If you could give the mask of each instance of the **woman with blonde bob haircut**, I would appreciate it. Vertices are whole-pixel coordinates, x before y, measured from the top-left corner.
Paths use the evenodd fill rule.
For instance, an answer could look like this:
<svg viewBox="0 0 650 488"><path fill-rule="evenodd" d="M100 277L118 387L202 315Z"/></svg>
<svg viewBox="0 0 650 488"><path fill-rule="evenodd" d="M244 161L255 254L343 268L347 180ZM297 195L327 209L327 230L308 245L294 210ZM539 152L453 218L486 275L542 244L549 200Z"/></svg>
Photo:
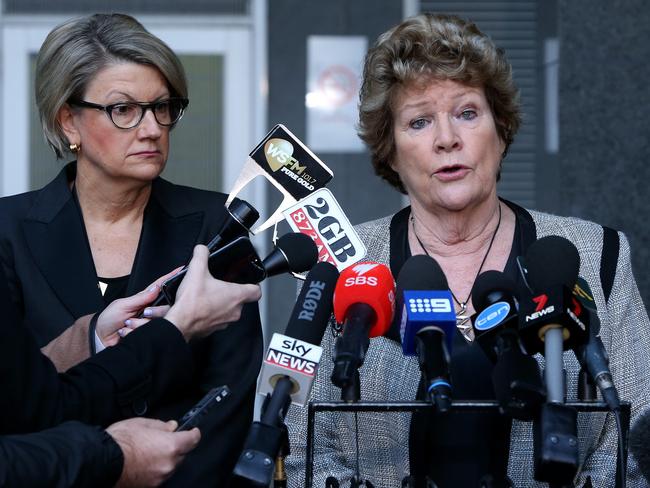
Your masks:
<svg viewBox="0 0 650 488"><path fill-rule="evenodd" d="M498 196L497 185L504 156L514 140L521 118L517 91L505 53L472 22L450 15L422 14L406 20L381 35L366 55L359 107L359 135L368 146L376 173L408 198L410 205L392 215L356 226L368 250L367 259L388 265L396 278L410 257L424 273L424 260L432 266L427 274L436 275L434 259L446 278L457 318L449 364L452 398L461 401L495 401L492 361L476 342L471 318L483 309L473 291L478 276L488 271L516 290L526 289L516 262L539 237L558 235L574 243L580 257L579 274L591 288L601 322L600 335L610 356L612 376L622 399L632 401L632 419L649 406L650 324L631 270L629 243L622 233L577 218L561 217L525 209ZM495 412L454 411L441 414L433 410L413 414L387 413L322 413L315 417L314 486L324 486L328 477L335 477L342 486L368 479L376 487L534 486L532 424ZM360 374L360 399L370 402L434 400L428 387L438 387L422 378L417 357L403 355L400 334L400 309L387 334L371 340ZM578 417L580 464L575 485L612 486L615 476L617 435L613 416L589 412ZM292 444L288 462L290 486L303 486L307 410L290 409L287 420ZM332 361L322 361L314 384L311 401L340 400L341 391L331 385ZM567 401L576 400L579 363L571 350L562 358L567 372ZM631 461L628 468L628 486L644 486L638 471ZM327 333L323 342L323 358L332 357L335 338Z"/></svg>
<svg viewBox="0 0 650 488"><path fill-rule="evenodd" d="M35 96L45 137L58 159L68 154L74 157L45 188L0 199L0 261L8 278L11 297L25 325L60 371L68 368L102 348L116 344L121 337L153 317L164 316L168 307L148 307L159 293L158 278L189 262L195 244L205 244L215 236L227 216L224 194L176 185L160 178L168 159L171 130L178 124L189 104L187 82L182 64L173 51L132 17L122 14L96 14L67 21L52 30L43 43L36 62ZM233 292L230 302L224 304L217 331L191 343L195 368L194 381L162 398L157 409L142 400L144 391L161 379L144 377L129 386L129 395L116 399L125 416L143 415L166 419L178 419L212 388L226 384L232 392L227 402L202 424L203 439L169 483L180 486L214 486L227 481L252 419L256 380L261 362L262 340L257 303L258 286L226 284Z"/></svg>
<svg viewBox="0 0 650 488"><path fill-rule="evenodd" d="M45 137L58 158L62 158L65 152L71 152L70 143L59 121L60 110L69 100L80 100L88 85L99 71L109 64L129 62L156 68L165 79L171 98L187 99L188 91L184 68L176 55L164 42L143 29L142 25L131 16L120 14L112 14L109 22L102 22L99 17L88 17L83 21L71 19L52 31L40 49L36 67L35 96ZM186 105L180 112L181 117Z"/></svg>

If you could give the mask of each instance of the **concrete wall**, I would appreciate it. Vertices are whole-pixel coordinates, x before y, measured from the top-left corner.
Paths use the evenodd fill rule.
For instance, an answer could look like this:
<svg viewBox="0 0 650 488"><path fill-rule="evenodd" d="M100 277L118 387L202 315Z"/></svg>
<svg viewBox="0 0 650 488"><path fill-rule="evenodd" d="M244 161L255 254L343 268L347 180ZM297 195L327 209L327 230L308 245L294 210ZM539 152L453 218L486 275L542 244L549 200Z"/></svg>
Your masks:
<svg viewBox="0 0 650 488"><path fill-rule="evenodd" d="M558 2L560 47L560 132L558 212L582 217L624 231L632 245L633 267L646 307L650 304L650 228L646 221L650 216L650 90L648 84L650 77L650 9L646 0L562 0Z"/></svg>

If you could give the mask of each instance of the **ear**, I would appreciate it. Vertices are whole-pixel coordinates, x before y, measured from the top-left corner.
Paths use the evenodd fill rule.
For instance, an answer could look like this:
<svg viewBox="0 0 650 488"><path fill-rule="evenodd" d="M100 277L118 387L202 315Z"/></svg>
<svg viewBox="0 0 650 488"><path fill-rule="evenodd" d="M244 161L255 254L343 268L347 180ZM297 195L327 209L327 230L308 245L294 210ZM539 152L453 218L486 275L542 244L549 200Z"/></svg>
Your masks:
<svg viewBox="0 0 650 488"><path fill-rule="evenodd" d="M387 163L390 168L397 173L399 172L397 163L395 160L394 156L388 160Z"/></svg>
<svg viewBox="0 0 650 488"><path fill-rule="evenodd" d="M76 116L69 105L66 102L60 109L57 115L57 121L70 144L81 144L80 134L76 127Z"/></svg>

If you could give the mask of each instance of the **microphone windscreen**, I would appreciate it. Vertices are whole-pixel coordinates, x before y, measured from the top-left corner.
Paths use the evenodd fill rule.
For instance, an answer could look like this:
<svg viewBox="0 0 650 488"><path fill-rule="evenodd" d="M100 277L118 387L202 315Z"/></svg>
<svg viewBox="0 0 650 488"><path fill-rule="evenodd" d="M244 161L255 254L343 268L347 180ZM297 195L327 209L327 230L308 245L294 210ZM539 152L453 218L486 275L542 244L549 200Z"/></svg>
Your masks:
<svg viewBox="0 0 650 488"><path fill-rule="evenodd" d="M333 309L333 296L339 273L335 266L327 262L318 262L308 273L297 299L284 335L317 345L321 342Z"/></svg>
<svg viewBox="0 0 650 488"><path fill-rule="evenodd" d="M513 280L503 273L495 270L489 270L480 274L477 278L472 288L471 295L473 304L476 311L479 313L494 302L488 299L489 295L496 292L513 297L517 297L516 285Z"/></svg>
<svg viewBox="0 0 650 488"><path fill-rule="evenodd" d="M313 240L305 234L299 233L287 233L280 237L278 241L277 247L283 251L289 264L289 269L293 272L297 273L309 270L318 261L318 252L317 247Z"/></svg>
<svg viewBox="0 0 650 488"><path fill-rule="evenodd" d="M565 238L558 236L546 236L534 242L527 251L525 259L528 272L527 279L530 286L536 291L544 290L557 285L564 285L572 289L577 281L580 265L580 258L575 245Z"/></svg>
<svg viewBox="0 0 650 488"><path fill-rule="evenodd" d="M368 261L358 263L347 268L342 271L336 286L334 296L334 311L337 322L344 323L349 306L360 303L370 306L376 314L376 322L370 327L369 337L381 336L387 331L393 318L395 294L395 289L392 275L390 271L385 265Z"/></svg>
<svg viewBox="0 0 650 488"><path fill-rule="evenodd" d="M249 229L252 227L259 218L259 212L247 202L239 199L235 199L228 208L228 211L233 218L241 224L244 228Z"/></svg>
<svg viewBox="0 0 650 488"><path fill-rule="evenodd" d="M449 289L448 283L445 275L438 263L432 257L425 255L416 255L407 259L399 272L397 280L397 288L398 292L401 290L445 290Z"/></svg>
<svg viewBox="0 0 650 488"><path fill-rule="evenodd" d="M272 276L289 271L296 273L307 271L318 261L318 252L315 242L308 236L301 233L287 233L280 237L274 250L263 260L263 264L268 276Z"/></svg>
<svg viewBox="0 0 650 488"><path fill-rule="evenodd" d="M226 206L226 217L220 229L213 239L206 245L211 253L240 236L246 235L250 229L259 218L259 212L247 202L243 200L235 199L228 208Z"/></svg>
<svg viewBox="0 0 650 488"><path fill-rule="evenodd" d="M650 484L650 447L648 441L650 438L650 408L640 415L630 431L629 440L629 447L630 451L637 462L639 469L646 480Z"/></svg>

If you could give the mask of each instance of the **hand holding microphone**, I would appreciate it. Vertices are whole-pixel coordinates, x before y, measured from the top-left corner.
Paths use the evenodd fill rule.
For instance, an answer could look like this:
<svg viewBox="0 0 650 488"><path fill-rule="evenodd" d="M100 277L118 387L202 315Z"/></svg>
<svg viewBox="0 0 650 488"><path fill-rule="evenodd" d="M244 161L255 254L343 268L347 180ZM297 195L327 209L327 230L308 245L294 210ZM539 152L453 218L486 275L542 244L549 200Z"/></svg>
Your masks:
<svg viewBox="0 0 650 488"><path fill-rule="evenodd" d="M298 233L287 233L280 238L276 246L266 258L262 261L248 238L240 237L229 243L211 254L208 259L208 269L213 277L227 282L243 284L261 282L266 278L287 272L298 273L310 269L316 262L318 258L318 252L315 244L308 236ZM162 284L162 293L167 297L167 302L173 304L175 299L176 292L188 268L184 268Z"/></svg>
<svg viewBox="0 0 650 488"><path fill-rule="evenodd" d="M226 206L226 217L219 230L212 240L207 244L208 250L211 254L238 237L247 236L250 231L250 229L259 218L259 212L245 201L236 199L231 202L229 206ZM149 306L154 307L173 303L166 294L161 292ZM179 279L174 286L174 295L180 281ZM186 269L187 265L182 268Z"/></svg>

